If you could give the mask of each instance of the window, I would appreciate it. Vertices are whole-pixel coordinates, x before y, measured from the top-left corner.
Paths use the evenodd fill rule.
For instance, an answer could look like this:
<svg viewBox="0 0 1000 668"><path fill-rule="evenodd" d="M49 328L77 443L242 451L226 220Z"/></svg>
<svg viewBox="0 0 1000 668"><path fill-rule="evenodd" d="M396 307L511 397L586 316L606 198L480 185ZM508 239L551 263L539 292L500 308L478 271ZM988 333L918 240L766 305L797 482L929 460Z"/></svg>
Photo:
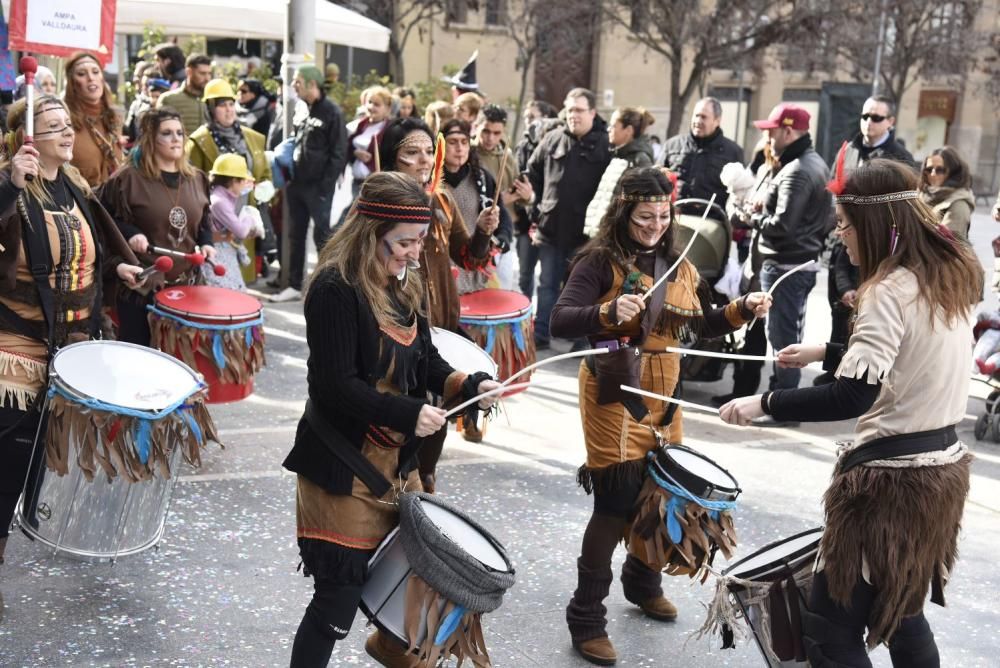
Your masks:
<svg viewBox="0 0 1000 668"><path fill-rule="evenodd" d="M468 5L466 0L447 0L447 23L464 24L468 22Z"/></svg>
<svg viewBox="0 0 1000 668"><path fill-rule="evenodd" d="M506 0L486 0L485 7L485 24L489 26L495 26L504 25L507 20L507 5Z"/></svg>

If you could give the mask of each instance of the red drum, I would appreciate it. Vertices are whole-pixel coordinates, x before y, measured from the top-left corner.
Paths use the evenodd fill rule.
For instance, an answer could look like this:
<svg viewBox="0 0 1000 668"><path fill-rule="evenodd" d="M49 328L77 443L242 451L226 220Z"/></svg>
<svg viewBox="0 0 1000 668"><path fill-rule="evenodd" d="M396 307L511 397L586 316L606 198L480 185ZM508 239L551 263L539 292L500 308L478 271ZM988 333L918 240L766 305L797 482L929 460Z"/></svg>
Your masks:
<svg viewBox="0 0 1000 668"><path fill-rule="evenodd" d="M208 403L223 403L241 400L253 392L253 376L265 365L262 305L258 300L244 293L219 287L199 286L176 286L163 289L155 295L154 305L148 307L152 346L179 359L202 374L208 387Z"/></svg>
<svg viewBox="0 0 1000 668"><path fill-rule="evenodd" d="M521 293L489 288L460 296L460 325L480 347L488 353L498 365L500 380L505 380L518 371L534 363L536 359L531 301ZM524 382L530 380L530 374L517 380Z"/></svg>

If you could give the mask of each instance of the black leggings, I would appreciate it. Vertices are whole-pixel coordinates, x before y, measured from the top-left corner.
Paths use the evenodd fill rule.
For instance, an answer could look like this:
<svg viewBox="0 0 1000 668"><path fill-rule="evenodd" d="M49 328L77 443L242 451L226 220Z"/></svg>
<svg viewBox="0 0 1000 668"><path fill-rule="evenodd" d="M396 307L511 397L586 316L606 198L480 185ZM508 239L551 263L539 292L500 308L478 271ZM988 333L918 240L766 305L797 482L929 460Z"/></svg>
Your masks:
<svg viewBox="0 0 1000 668"><path fill-rule="evenodd" d="M810 664L815 668L869 668L873 665L868 657L864 636L867 620L877 591L873 586L862 580L856 583L848 609L841 607L830 597L826 575L821 572L814 576L808 611L803 620L803 627ZM933 634L924 615L920 613L903 619L889 643L890 654L893 666L900 668L939 668L940 660Z"/></svg>
<svg viewBox="0 0 1000 668"><path fill-rule="evenodd" d="M144 298L137 294L124 294L117 299L116 306L119 324L118 333L118 340L129 343L150 347L151 336L148 318L147 304L152 303L151 298Z"/></svg>
<svg viewBox="0 0 1000 668"><path fill-rule="evenodd" d="M0 474L0 538L7 537L16 506L24 486L38 425L37 413L27 417L23 411L9 408L0 408Z"/></svg>

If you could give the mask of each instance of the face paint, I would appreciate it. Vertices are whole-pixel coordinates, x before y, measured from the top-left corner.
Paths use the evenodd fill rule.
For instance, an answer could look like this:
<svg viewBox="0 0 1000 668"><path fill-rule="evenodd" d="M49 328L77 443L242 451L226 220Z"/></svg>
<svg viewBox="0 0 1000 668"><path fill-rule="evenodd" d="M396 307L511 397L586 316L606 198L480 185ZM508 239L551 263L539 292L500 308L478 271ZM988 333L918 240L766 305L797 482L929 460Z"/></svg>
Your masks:
<svg viewBox="0 0 1000 668"><path fill-rule="evenodd" d="M57 141L63 136L69 134L74 134L73 126L70 123L61 128L40 132L36 130L33 136L34 141Z"/></svg>
<svg viewBox="0 0 1000 668"><path fill-rule="evenodd" d="M419 253L427 233L427 228L423 227L416 236L412 234L395 234L391 236L384 237L382 241L387 267L391 267L393 262L400 262L404 264L398 272L393 274L400 282L404 280L408 269L418 270L421 266L418 258L411 256L414 249Z"/></svg>

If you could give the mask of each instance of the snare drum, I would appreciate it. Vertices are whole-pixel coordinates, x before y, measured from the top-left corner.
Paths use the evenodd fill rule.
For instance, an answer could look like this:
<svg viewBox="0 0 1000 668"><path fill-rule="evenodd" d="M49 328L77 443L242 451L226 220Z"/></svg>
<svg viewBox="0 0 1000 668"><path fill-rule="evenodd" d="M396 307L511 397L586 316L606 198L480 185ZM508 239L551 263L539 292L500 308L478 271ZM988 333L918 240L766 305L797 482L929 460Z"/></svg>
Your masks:
<svg viewBox="0 0 1000 668"><path fill-rule="evenodd" d="M490 289L460 295L460 325L472 338L481 347L495 360L499 368L499 380L506 380L518 371L534 363L536 359L531 301L521 293L496 289ZM530 373L518 380L524 383L530 379Z"/></svg>
<svg viewBox="0 0 1000 668"><path fill-rule="evenodd" d="M770 544L733 564L723 572L723 578L741 617L746 620L765 660L771 668L801 666L807 664L803 645L799 603L807 603L811 588L813 567L818 551L823 528L816 528ZM750 582L744 584L736 580Z"/></svg>
<svg viewBox="0 0 1000 668"><path fill-rule="evenodd" d="M731 512L741 491L735 478L725 469L703 454L682 445L664 445L647 454L647 478L637 500L637 512L628 537L629 552L655 570L662 570L668 574L707 578L707 566L711 565L717 551L721 550L727 559L735 552L737 537Z"/></svg>
<svg viewBox="0 0 1000 668"><path fill-rule="evenodd" d="M44 437L36 438L35 452L17 517L23 531L31 538L75 557L102 559L137 553L156 544L161 537L176 472L182 457L193 463L199 463L199 449L207 440L217 438L203 401L204 384L196 373L173 357L146 347L121 342L91 341L66 346L53 357L50 367L50 381L45 404Z"/></svg>
<svg viewBox="0 0 1000 668"><path fill-rule="evenodd" d="M497 364L489 354L469 339L453 332L432 326L431 331L432 342L442 358L454 369L470 375L477 372L484 372L489 374L491 378L496 378L498 371Z"/></svg>
<svg viewBox="0 0 1000 668"><path fill-rule="evenodd" d="M412 563L407 553L424 555L435 548L431 538L416 548L403 525L394 529L382 542L369 562L369 575L362 592L360 607L372 623L424 658L437 648L442 658L448 656L452 647L460 647L468 659L471 652L489 658L482 644L481 613L492 611L499 603L486 609L476 609L474 592L450 600L432 588L432 583L448 571L449 560L456 552L466 557L467 568L451 581L456 582L478 575L496 587L493 593L501 594L514 583L514 571L502 545L482 527L458 513L438 497L421 493L403 495L409 498L401 506L401 523L407 523L408 506L422 513L419 536L436 536L442 544L431 558L420 558ZM434 571L428 570L428 564L434 564Z"/></svg>
<svg viewBox="0 0 1000 668"><path fill-rule="evenodd" d="M174 356L200 372L208 386L208 403L222 403L241 400L253 392L253 377L265 364L262 304L250 295L225 288L204 286L173 286L156 293L153 305L148 307L152 346Z"/></svg>

